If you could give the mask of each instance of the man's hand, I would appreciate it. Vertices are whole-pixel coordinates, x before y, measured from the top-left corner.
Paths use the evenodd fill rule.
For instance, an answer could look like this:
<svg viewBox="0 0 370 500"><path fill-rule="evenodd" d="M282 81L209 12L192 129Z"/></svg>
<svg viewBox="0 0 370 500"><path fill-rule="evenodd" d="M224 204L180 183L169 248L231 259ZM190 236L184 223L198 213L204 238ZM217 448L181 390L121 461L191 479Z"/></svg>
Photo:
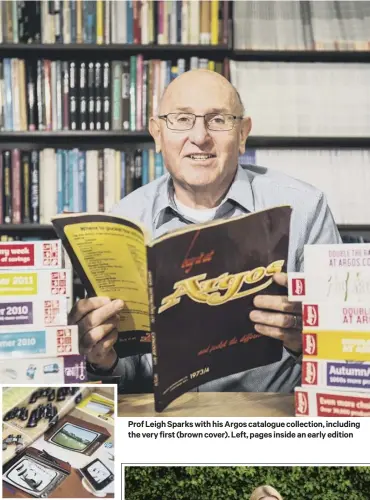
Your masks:
<svg viewBox="0 0 370 500"><path fill-rule="evenodd" d="M69 315L68 324L77 324L79 331L79 349L81 354L85 354L89 362L95 364L99 368L109 370L114 364L117 358L116 354L113 347L117 340L119 321L119 311L123 309L123 300L116 300L112 301L107 297L94 297L80 300L74 305Z"/></svg>
<svg viewBox="0 0 370 500"><path fill-rule="evenodd" d="M302 352L302 311L300 302L288 302L288 296L258 295L254 298L254 303L255 307L265 310L253 310L250 314L250 319L255 323L255 329L258 333L278 339L282 340L285 347L290 350L298 354ZM273 277L274 281L279 285L287 287L288 283L288 278L286 273L276 273Z"/></svg>

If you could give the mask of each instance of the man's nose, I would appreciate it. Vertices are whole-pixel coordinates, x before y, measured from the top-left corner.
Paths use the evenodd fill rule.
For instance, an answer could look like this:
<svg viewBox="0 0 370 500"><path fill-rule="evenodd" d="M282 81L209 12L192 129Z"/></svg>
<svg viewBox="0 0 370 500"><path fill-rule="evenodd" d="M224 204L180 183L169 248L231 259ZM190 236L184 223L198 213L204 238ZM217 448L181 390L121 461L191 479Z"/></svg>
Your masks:
<svg viewBox="0 0 370 500"><path fill-rule="evenodd" d="M189 132L189 139L194 143L199 144L203 143L209 139L209 132L205 124L205 120L204 117L196 117L195 122L193 127Z"/></svg>

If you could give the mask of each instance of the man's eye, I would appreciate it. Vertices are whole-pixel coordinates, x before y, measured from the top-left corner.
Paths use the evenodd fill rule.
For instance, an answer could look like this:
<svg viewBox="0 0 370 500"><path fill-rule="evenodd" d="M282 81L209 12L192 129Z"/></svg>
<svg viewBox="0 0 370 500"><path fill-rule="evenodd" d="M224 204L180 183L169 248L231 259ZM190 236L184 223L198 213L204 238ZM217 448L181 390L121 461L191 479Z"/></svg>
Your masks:
<svg viewBox="0 0 370 500"><path fill-rule="evenodd" d="M214 116L211 120L211 122L219 124L225 123L225 117L221 115L216 115L218 116Z"/></svg>
<svg viewBox="0 0 370 500"><path fill-rule="evenodd" d="M188 122L190 119L190 117L185 115L180 115L175 119L179 122Z"/></svg>

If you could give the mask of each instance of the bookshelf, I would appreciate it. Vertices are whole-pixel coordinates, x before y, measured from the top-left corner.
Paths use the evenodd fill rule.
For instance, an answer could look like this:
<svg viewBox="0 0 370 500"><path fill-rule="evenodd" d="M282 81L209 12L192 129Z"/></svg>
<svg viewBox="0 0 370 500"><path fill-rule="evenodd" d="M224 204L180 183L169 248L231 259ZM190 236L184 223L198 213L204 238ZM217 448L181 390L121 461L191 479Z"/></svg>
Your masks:
<svg viewBox="0 0 370 500"><path fill-rule="evenodd" d="M92 142L96 145L98 141L111 144L123 139L133 144L137 142L152 142L152 138L148 131L38 131L33 132L0 132L0 143L4 142L11 143L27 143L39 145L49 145L66 143L70 144L72 143L81 144L81 142L88 144ZM247 140L248 147L255 148L345 148L351 149L360 148L370 148L370 135L367 137L276 137L250 136Z"/></svg>
<svg viewBox="0 0 370 500"><path fill-rule="evenodd" d="M41 43L37 42L27 43L13 43L5 42L0 44L0 58L17 58L32 61L43 59L66 61L103 61L127 60L132 56L142 55L145 60L151 59L170 60L173 65L181 57L188 62L191 57L203 58L220 62L227 60L232 61L269 62L286 63L357 63L366 64L370 63L370 50L277 50L252 50L238 49L232 36L236 31L233 18L235 6L232 2L227 2L230 8L227 23L227 39L225 44L225 32L219 36L219 43L214 45L203 44L108 43ZM16 148L28 150L47 148L79 148L83 149L112 148L118 149L139 147L144 148L152 144L152 138L146 130L110 130L106 131L66 130L40 131L0 131L0 150ZM365 136L342 137L311 136L250 136L246 144L250 148L271 149L275 148L279 149L370 149L370 133ZM6 233L17 235L46 234L53 234L52 226L45 224L0 224L0 235ZM370 225L339 225L340 231L369 235ZM220 6L225 2L219 1Z"/></svg>

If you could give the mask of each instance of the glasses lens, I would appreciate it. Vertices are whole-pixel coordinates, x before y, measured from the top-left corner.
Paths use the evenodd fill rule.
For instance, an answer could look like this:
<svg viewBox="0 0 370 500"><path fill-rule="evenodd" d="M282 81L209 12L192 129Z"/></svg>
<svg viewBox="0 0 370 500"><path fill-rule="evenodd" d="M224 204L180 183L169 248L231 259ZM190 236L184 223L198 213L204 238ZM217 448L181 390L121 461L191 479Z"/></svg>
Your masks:
<svg viewBox="0 0 370 500"><path fill-rule="evenodd" d="M234 124L234 119L232 115L214 114L208 114L207 113L206 118L207 125L210 130L229 130L233 128Z"/></svg>
<svg viewBox="0 0 370 500"><path fill-rule="evenodd" d="M192 128L194 124L194 115L187 113L170 113L167 117L167 123L169 128L176 130L188 130Z"/></svg>

